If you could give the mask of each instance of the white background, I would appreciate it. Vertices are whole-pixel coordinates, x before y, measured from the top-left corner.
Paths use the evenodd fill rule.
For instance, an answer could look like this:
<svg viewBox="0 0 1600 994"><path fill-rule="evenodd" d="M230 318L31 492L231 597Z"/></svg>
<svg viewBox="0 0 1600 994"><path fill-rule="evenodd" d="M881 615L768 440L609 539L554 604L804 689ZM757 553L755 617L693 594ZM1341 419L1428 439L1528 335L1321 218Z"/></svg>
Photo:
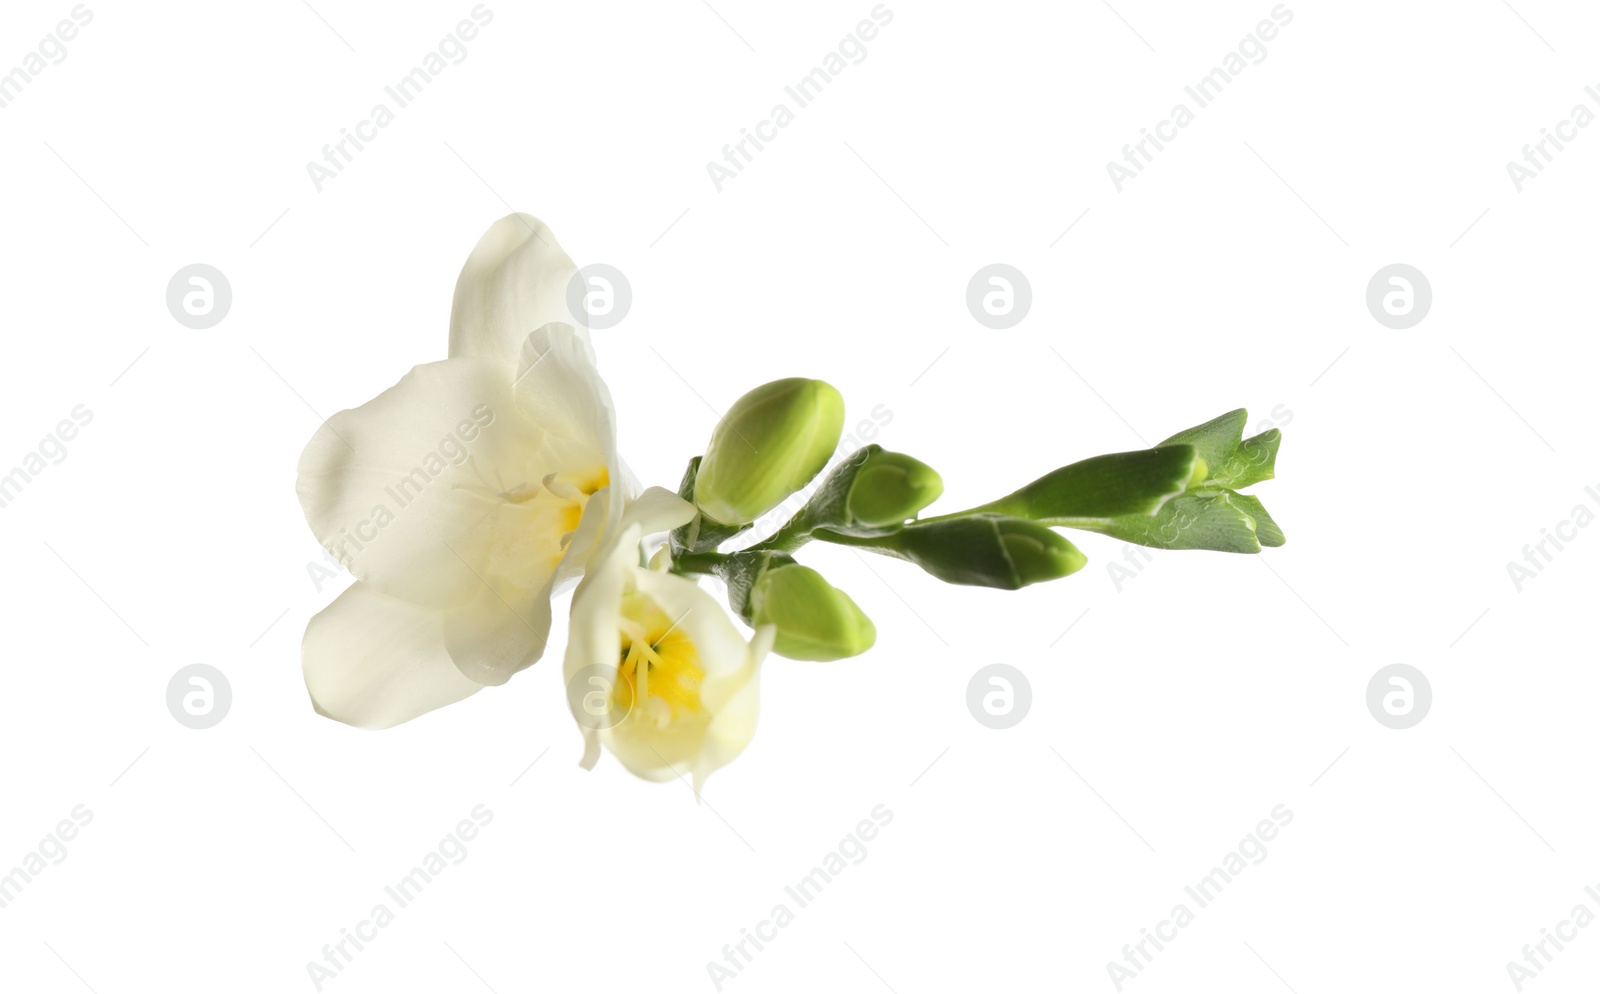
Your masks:
<svg viewBox="0 0 1600 994"><path fill-rule="evenodd" d="M0 115L5 351L0 373L0 473L18 464L78 403L95 418L0 516L6 684L0 702L0 874L19 864L80 803L94 820L0 915L0 985L13 991L312 991L306 969L479 803L494 821L325 991L715 990L706 970L879 804L894 822L724 990L778 991L1115 990L1107 970L1277 804L1295 815L1268 850L1123 989L1157 991L1514 991L1506 966L1600 884L1594 780L1594 580L1600 529L1586 529L1518 592L1505 567L1600 488L1593 429L1597 127L1589 127L1519 193L1504 168L1600 83L1594 9L1552 0L1411 4L1290 2L1294 21L1120 194L1105 170L1271 12L1270 3L889 4L894 21L720 193L705 170L872 11L868 0L769 7L746 0L532 6L492 0L493 23L320 194L305 170L471 11L472 3L92 3L94 22ZM834 665L769 660L759 736L696 805L686 785L638 782L609 759L586 774L553 659L475 698L386 733L362 733L314 715L299 677L299 634L346 581L312 582L319 553L294 498L295 459L322 417L368 400L415 364L443 357L455 273L483 229L513 208L541 216L580 265L605 261L629 275L634 308L596 347L619 407L622 452L642 481L673 486L728 402L777 376L826 377L863 420L881 403L893 416L875 440L940 468L950 510L990 498L1068 460L1145 445L1238 405L1285 428L1277 479L1255 488L1289 537L1260 557L1161 552L1119 590L1107 570L1121 544L1082 535L1090 564L1077 576L1012 594L942 586L903 564L825 548L806 556L877 620L879 647ZM1018 266L1033 284L1033 310L1012 330L986 330L965 309L967 279L993 261ZM1381 727L1364 705L1368 679L1393 661L1417 665L1433 683L1433 711L1407 732ZM1020 666L1033 686L1032 711L1009 731L982 728L965 709L968 679L993 661ZM200 661L229 675L233 711L209 732L180 727L164 705L172 673ZM195 261L228 274L234 307L211 331L182 328L164 307L168 278ZM1366 311L1367 280L1394 261L1426 273L1435 302L1417 327L1391 331ZM20 63L72 4L8 3L0 13L0 72ZM1600 972L1600 927L1588 927L1528 986L1542 992L1591 990Z"/></svg>

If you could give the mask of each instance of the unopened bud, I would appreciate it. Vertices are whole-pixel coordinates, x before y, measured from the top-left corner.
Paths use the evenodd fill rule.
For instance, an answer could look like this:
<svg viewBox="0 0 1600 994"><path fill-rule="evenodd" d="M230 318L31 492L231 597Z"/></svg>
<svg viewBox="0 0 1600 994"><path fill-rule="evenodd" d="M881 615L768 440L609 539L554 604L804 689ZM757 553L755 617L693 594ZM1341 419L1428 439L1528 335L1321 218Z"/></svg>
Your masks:
<svg viewBox="0 0 1600 994"><path fill-rule="evenodd" d="M829 661L857 655L872 647L876 636L874 625L847 594L833 586L815 570L798 564L768 570L752 588L749 602L754 625L776 625L775 652L794 660Z"/></svg>
<svg viewBox="0 0 1600 994"><path fill-rule="evenodd" d="M751 391L736 401L715 429L695 480L694 500L707 517L726 525L749 524L806 485L827 463L839 445L844 419L843 398L835 388L820 380L792 378L770 382Z"/></svg>
<svg viewBox="0 0 1600 994"><path fill-rule="evenodd" d="M1045 525L1021 519L979 513L973 516L910 524L870 546L915 563L935 577L949 583L1013 589L1069 575L1086 565L1086 557L1066 538Z"/></svg>
<svg viewBox="0 0 1600 994"><path fill-rule="evenodd" d="M879 450L872 453L857 471L846 500L846 510L853 523L874 527L901 524L935 501L943 492L942 480L937 472L917 459L900 453Z"/></svg>

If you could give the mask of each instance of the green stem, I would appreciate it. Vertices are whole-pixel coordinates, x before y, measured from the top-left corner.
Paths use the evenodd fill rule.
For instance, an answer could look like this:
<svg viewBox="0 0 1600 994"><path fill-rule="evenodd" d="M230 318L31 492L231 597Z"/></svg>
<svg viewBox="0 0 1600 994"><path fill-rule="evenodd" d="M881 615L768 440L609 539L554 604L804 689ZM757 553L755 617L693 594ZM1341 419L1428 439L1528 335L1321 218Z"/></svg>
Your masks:
<svg viewBox="0 0 1600 994"><path fill-rule="evenodd" d="M818 529L813 535L816 539L832 544L852 547L869 548L881 548L892 547L893 534L868 537L848 535L824 529Z"/></svg>
<svg viewBox="0 0 1600 994"><path fill-rule="evenodd" d="M672 562L673 571L686 574L715 575L720 564L729 558L721 553L713 552L691 553L686 552L675 557Z"/></svg>
<svg viewBox="0 0 1600 994"><path fill-rule="evenodd" d="M776 532L767 539L745 550L752 552L765 552L769 551L791 553L804 545L811 540L813 527L805 510L802 509Z"/></svg>
<svg viewBox="0 0 1600 994"><path fill-rule="evenodd" d="M1001 514L1008 513L998 506L1000 502L996 501L991 503L968 509L925 518L917 518L911 523L918 524L926 524L966 517L979 514Z"/></svg>
<svg viewBox="0 0 1600 994"><path fill-rule="evenodd" d="M997 515L1022 518L1052 527L1059 527L1095 531L1103 527L1107 519L1090 517L1064 517L1034 518L1018 509L1009 508L1003 499L969 509L926 518L915 519L911 524L928 524L978 515Z"/></svg>

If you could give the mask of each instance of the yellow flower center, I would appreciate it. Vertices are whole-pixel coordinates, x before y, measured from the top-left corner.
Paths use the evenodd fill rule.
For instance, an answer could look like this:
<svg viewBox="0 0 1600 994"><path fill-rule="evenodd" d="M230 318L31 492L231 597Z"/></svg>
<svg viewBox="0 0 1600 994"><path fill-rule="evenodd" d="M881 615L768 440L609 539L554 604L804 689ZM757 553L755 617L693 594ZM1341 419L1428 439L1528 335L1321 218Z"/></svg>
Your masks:
<svg viewBox="0 0 1600 994"><path fill-rule="evenodd" d="M529 509L532 513L528 530L502 550L504 558L514 564L530 559L545 559L552 566L562 558L568 541L579 525L590 497L610 483L608 468L602 464L586 468L553 474L536 484L498 493L499 501ZM537 547L537 552L530 548L528 542Z"/></svg>
<svg viewBox="0 0 1600 994"><path fill-rule="evenodd" d="M581 470L555 474L545 482L533 499L535 506L555 512L558 516L560 530L564 533L569 533L577 529L589 497L609 484L609 472L605 466L601 465Z"/></svg>
<svg viewBox="0 0 1600 994"><path fill-rule="evenodd" d="M624 597L619 627L620 643L619 677L613 693L615 706L632 717L663 728L676 719L703 714L700 689L705 673L699 665L696 647L686 632L652 600L637 592Z"/></svg>

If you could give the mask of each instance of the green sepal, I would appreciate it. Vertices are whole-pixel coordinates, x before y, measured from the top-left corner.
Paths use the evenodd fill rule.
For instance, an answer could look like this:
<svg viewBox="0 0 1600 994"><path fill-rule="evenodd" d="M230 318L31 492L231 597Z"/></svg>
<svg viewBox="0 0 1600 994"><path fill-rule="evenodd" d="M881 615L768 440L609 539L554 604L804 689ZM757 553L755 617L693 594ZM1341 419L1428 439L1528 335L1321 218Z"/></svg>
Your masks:
<svg viewBox="0 0 1600 994"><path fill-rule="evenodd" d="M1259 499L1251 495L1231 493L1230 500L1254 520L1257 539L1262 547L1278 547L1284 545L1286 541L1284 534L1262 505Z"/></svg>
<svg viewBox="0 0 1600 994"><path fill-rule="evenodd" d="M1206 463L1206 475L1196 488L1210 484L1237 490L1274 477L1276 457L1281 440L1281 432L1275 428L1245 440L1242 436L1248 416L1246 408L1231 411L1203 424L1180 432L1161 442L1158 446L1187 443L1195 446L1198 457Z"/></svg>
<svg viewBox="0 0 1600 994"><path fill-rule="evenodd" d="M779 532L798 537L820 527L826 527L844 534L879 534L892 529L874 528L857 529L853 524L847 508L850 491L858 472L872 456L882 449L873 443L857 450L841 461L825 478L796 515Z"/></svg>
<svg viewBox="0 0 1600 994"><path fill-rule="evenodd" d="M1240 444L1234 457L1220 470L1214 471L1213 476L1216 481L1231 489L1240 489L1275 478L1275 461L1281 442L1281 430L1275 428L1243 440Z"/></svg>
<svg viewBox="0 0 1600 994"><path fill-rule="evenodd" d="M1194 447L1199 458L1204 460L1209 467L1221 466L1232 456L1239 445L1248 416L1247 409L1241 408L1226 413L1202 424L1181 431L1158 443L1157 447L1178 444L1190 444Z"/></svg>
<svg viewBox="0 0 1600 994"><path fill-rule="evenodd" d="M754 587L769 570L795 565L795 559L786 553L772 550L756 551L751 550L732 553L722 557L717 561L712 572L727 585L729 605L737 616L747 624L754 625L751 592Z"/></svg>
<svg viewBox="0 0 1600 994"><path fill-rule="evenodd" d="M1264 545L1282 545L1284 540L1282 532L1267 514L1257 499L1227 490L1212 493L1185 494L1172 499L1153 516L1126 516L1083 526L1088 529L1131 543L1169 550L1195 549L1239 553L1259 553Z"/></svg>
<svg viewBox="0 0 1600 994"><path fill-rule="evenodd" d="M777 541L781 547L791 548L815 530L824 528L839 534L863 537L889 534L942 494L943 485L936 472L914 458L871 444L855 451L843 460L827 475L802 508L780 531ZM895 477L895 494L876 493L869 498L859 487L875 485L872 473L887 468ZM862 507L871 509L865 521L856 509Z"/></svg>

